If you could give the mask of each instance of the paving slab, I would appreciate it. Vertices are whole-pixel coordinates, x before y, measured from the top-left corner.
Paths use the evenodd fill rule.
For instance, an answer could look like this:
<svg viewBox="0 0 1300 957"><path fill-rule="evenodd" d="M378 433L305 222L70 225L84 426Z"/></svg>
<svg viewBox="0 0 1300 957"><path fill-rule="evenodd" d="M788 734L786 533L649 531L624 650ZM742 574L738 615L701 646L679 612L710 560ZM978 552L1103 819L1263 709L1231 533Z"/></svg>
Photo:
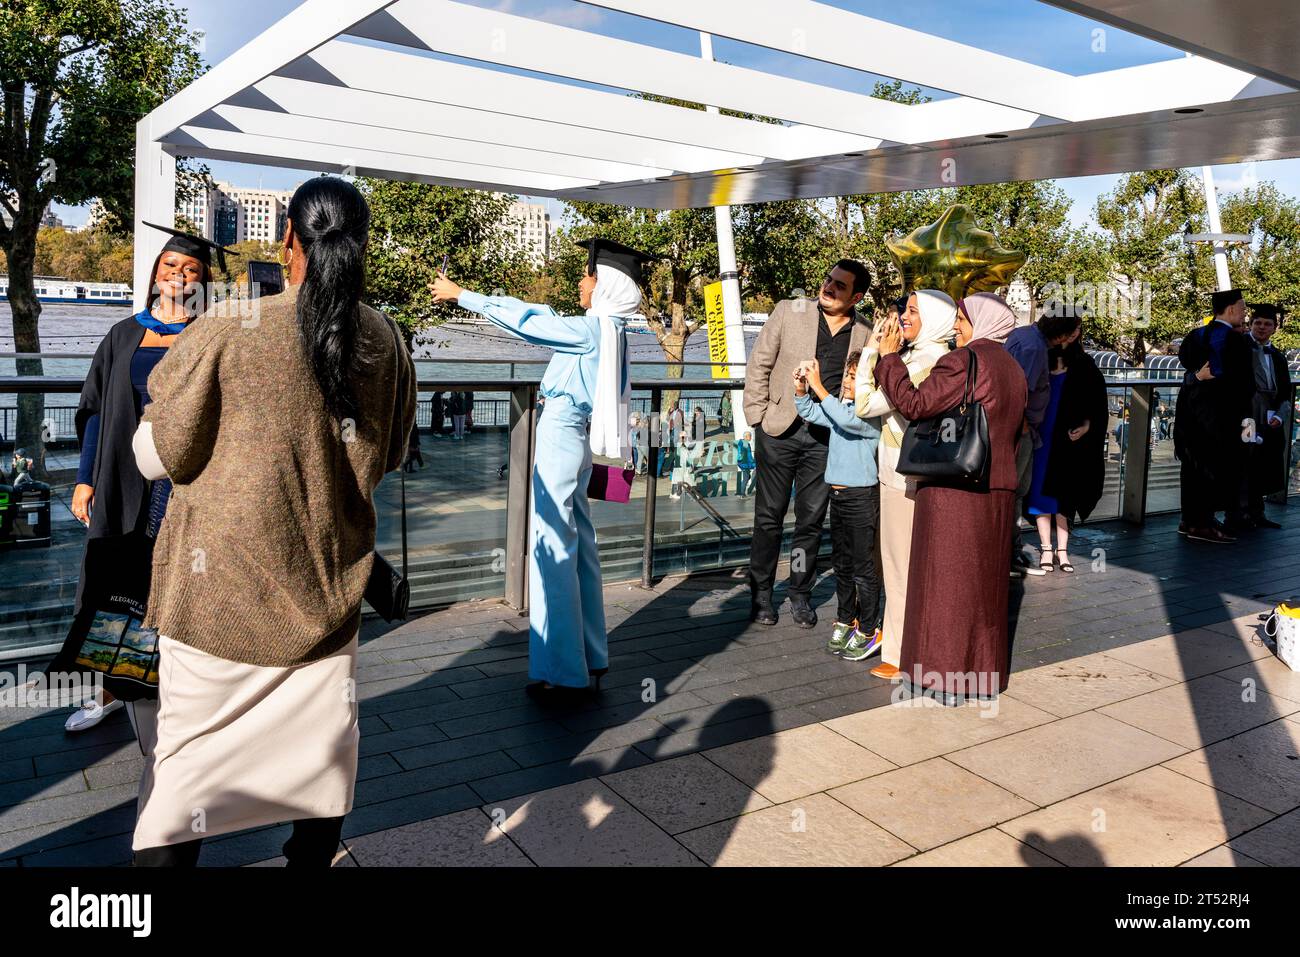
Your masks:
<svg viewBox="0 0 1300 957"><path fill-rule="evenodd" d="M943 758L935 758L831 790L831 796L920 850L929 850L1034 810L1035 805Z"/></svg>
<svg viewBox="0 0 1300 957"><path fill-rule="evenodd" d="M892 763L818 723L706 751L703 755L773 803L780 803L872 776L895 768Z"/></svg>
<svg viewBox="0 0 1300 957"><path fill-rule="evenodd" d="M1150 768L999 825L1001 830L1069 866L1177 866L1271 819L1272 813L1162 767Z"/></svg>
<svg viewBox="0 0 1300 957"><path fill-rule="evenodd" d="M991 828L901 861L892 866L905 867L1059 867L1063 865L995 828Z"/></svg>
<svg viewBox="0 0 1300 957"><path fill-rule="evenodd" d="M493 824L523 850L530 859L541 866L696 866L700 861L600 780L585 780L482 808Z"/></svg>
<svg viewBox="0 0 1300 957"><path fill-rule="evenodd" d="M702 860L714 866L842 866L862 867L884 866L914 853L914 848L825 794L815 794L679 835L679 840Z"/></svg>
<svg viewBox="0 0 1300 957"><path fill-rule="evenodd" d="M1187 750L1179 745L1096 712L1087 712L948 754L948 760L1042 807L1161 762Z"/></svg>

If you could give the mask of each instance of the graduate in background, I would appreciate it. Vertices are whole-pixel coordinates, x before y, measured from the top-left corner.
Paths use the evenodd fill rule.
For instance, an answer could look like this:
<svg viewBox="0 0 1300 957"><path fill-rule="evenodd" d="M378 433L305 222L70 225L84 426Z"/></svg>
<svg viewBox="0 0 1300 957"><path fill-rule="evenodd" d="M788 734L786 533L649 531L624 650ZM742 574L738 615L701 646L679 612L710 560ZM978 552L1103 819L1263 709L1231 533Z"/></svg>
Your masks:
<svg viewBox="0 0 1300 957"><path fill-rule="evenodd" d="M463 289L441 273L431 287L434 302L455 302L527 342L555 350L538 390L546 403L537 428L538 455L533 468L530 546L530 677L537 680L526 689L533 698L549 703L587 694L592 676L598 678L608 670L608 649L599 558L587 495L594 454L624 461L630 457L629 422L630 389L625 320L640 314L642 265L652 257L615 242L594 238L578 243L589 250L587 273L578 285L585 316L559 316L549 306L525 303L512 297L489 297Z"/></svg>
<svg viewBox="0 0 1300 957"><path fill-rule="evenodd" d="M1180 463L1182 522L1177 530L1192 540L1227 544L1237 540L1215 520L1215 511L1223 510L1230 529L1237 518L1239 490L1246 458L1246 446L1243 439L1255 389L1251 349L1242 331L1246 308L1240 290L1225 290L1212 293L1213 321L1186 334L1178 353L1185 372L1175 414L1175 453Z"/></svg>
<svg viewBox="0 0 1300 957"><path fill-rule="evenodd" d="M1282 526L1266 516L1264 508L1264 497L1284 488L1286 483L1286 448L1290 431L1292 389L1287 357L1270 342L1280 324L1282 312L1275 304L1253 304L1247 342L1251 346L1255 386L1251 409L1259 442L1253 447L1248 447L1248 465L1244 491L1242 523L1249 527L1277 529Z"/></svg>
<svg viewBox="0 0 1300 957"><path fill-rule="evenodd" d="M146 309L115 324L97 348L83 387L75 417L81 453L70 511L89 530L77 591L74 623L62 649L48 668L48 673L77 672L104 674L104 690L72 715L64 727L69 731L88 730L123 705L123 698L150 702L156 697L156 679L116 660L107 658L107 643L86 652L82 641L118 632L128 647L139 642L133 629L141 617L148 593L153 544L172 488L169 481L149 482L139 474L131 442L149 397L147 386L149 374L186 326L206 309L210 297L213 253L224 271L226 249L204 239L164 227L145 224L170 235L154 263ZM146 736L137 725L143 747Z"/></svg>

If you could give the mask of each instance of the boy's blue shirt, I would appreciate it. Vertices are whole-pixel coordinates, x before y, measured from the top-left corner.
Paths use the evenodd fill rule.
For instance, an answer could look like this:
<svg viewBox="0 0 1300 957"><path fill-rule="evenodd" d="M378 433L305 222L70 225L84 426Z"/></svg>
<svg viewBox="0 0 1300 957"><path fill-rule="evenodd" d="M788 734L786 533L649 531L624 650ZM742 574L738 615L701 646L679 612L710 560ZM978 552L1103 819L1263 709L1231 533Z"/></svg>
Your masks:
<svg viewBox="0 0 1300 957"><path fill-rule="evenodd" d="M866 487L878 484L877 457L880 429L879 418L861 419L856 416L853 399L843 400L830 395L818 403L810 393L796 397L796 410L803 419L811 424L828 427L831 431L825 480L828 484L852 487Z"/></svg>

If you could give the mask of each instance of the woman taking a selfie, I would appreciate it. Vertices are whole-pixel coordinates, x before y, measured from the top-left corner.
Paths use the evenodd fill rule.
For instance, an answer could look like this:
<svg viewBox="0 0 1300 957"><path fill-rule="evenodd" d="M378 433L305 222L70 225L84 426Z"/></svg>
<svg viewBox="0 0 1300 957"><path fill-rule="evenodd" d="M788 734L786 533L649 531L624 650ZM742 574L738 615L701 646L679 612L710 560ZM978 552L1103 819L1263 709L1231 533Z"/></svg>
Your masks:
<svg viewBox="0 0 1300 957"><path fill-rule="evenodd" d="M370 211L358 189L340 178L320 176L300 186L290 201L284 247L289 269L286 292L256 301L255 319L210 315L159 364L149 382L153 399L133 442L142 474L173 481L172 505L157 544L148 622L161 633L158 739L142 781L134 843L137 866L193 866L202 838L293 819L295 830L283 850L291 866L329 866L337 848L343 817L351 808L357 763L358 731L354 681L360 607L374 559L375 521L373 493L384 474L401 466L415 414L414 368L393 322L361 302Z"/></svg>
<svg viewBox="0 0 1300 957"><path fill-rule="evenodd" d="M588 270L578 286L585 315L561 317L548 306L525 303L510 297L488 297L463 289L441 273L431 287L434 302L455 302L523 340L555 350L538 389L546 404L537 427L537 455L533 469L529 585L530 634L528 695L543 703L555 703L587 695L593 675L598 678L608 670L608 646L599 558L587 492L592 473L592 454L627 460L630 446L628 433L630 386L624 319L639 314L641 303L641 264L650 257L610 240L592 239L579 244L588 247Z"/></svg>

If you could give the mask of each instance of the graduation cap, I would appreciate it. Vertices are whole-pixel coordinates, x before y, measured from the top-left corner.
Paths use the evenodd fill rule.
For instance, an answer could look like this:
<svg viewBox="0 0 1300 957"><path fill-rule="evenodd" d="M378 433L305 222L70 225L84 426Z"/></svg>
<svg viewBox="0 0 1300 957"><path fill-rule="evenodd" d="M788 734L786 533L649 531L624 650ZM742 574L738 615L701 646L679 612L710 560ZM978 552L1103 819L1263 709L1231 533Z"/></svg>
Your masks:
<svg viewBox="0 0 1300 957"><path fill-rule="evenodd" d="M1279 324L1282 312L1277 305L1269 303L1252 303L1248 305L1252 311L1253 318L1263 318L1272 320L1275 325Z"/></svg>
<svg viewBox="0 0 1300 957"><path fill-rule="evenodd" d="M227 268L225 258L226 253L237 256L241 254L211 241L173 228L157 225L146 221L144 225L171 235L162 248L161 252L175 251L199 260L211 271L213 251L215 252L219 268L225 272Z"/></svg>
<svg viewBox="0 0 1300 957"><path fill-rule="evenodd" d="M599 263L616 269L624 273L639 285L644 285L643 264L654 261L654 257L612 240L597 237L576 241L576 245L588 251L587 273L594 274Z"/></svg>
<svg viewBox="0 0 1300 957"><path fill-rule="evenodd" d="M1242 301L1244 297L1240 289L1230 289L1226 290L1213 292L1211 296L1212 310L1214 315L1220 315L1229 307L1240 301Z"/></svg>

